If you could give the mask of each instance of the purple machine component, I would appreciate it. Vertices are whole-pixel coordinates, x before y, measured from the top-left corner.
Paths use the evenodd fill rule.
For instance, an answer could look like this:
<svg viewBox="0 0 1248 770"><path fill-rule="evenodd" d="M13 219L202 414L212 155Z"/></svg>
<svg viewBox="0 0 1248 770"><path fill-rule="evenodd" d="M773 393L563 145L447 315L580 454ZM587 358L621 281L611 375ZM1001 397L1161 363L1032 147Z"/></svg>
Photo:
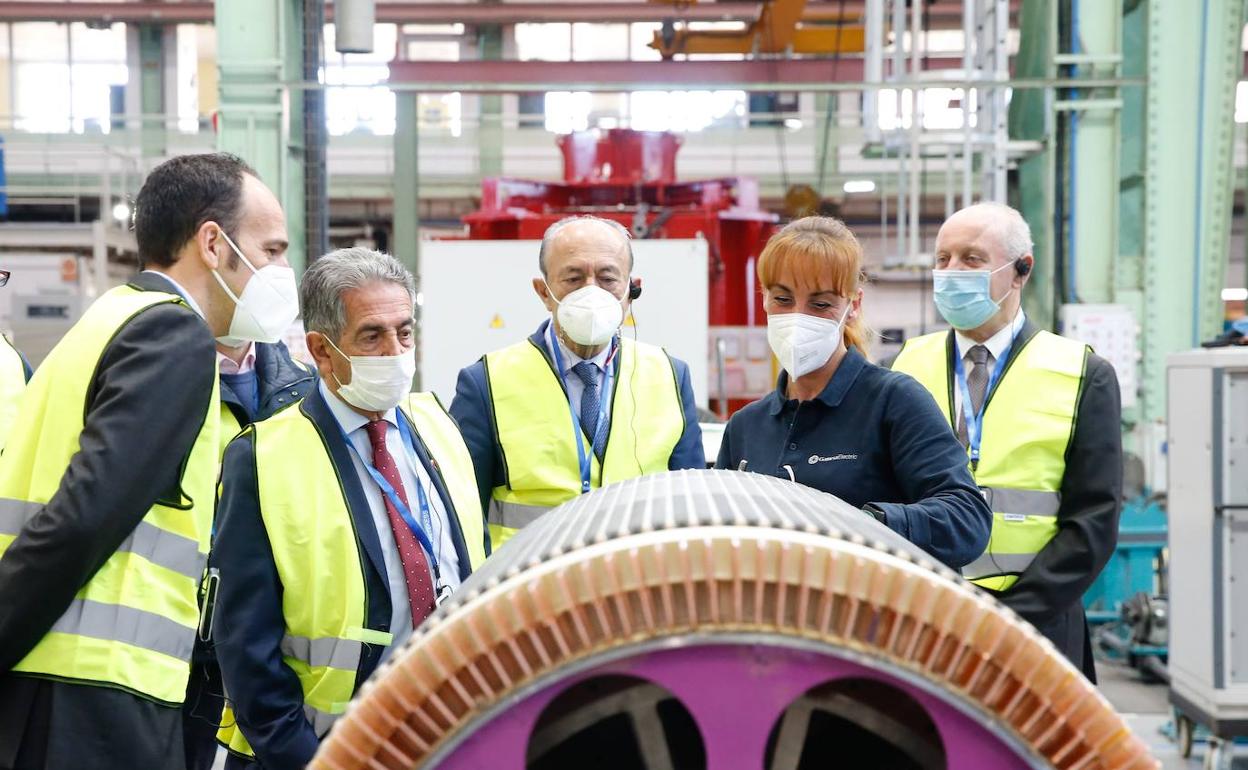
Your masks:
<svg viewBox="0 0 1248 770"><path fill-rule="evenodd" d="M544 709L560 694L578 682L605 675L636 677L666 688L690 711L701 733L709 770L733 770L762 767L769 733L787 707L809 690L833 680L853 678L883 682L908 694L924 708L938 731L946 753L948 767L963 770L1007 770L1037 766L1042 762L1026 759L1005 743L1002 726L990 730L987 717L976 718L914 683L837 655L790 647L702 643L661 649L597 665L550 683L511 704L491 719L479 721L474 732L432 764L442 770L524 770L527 745Z"/></svg>

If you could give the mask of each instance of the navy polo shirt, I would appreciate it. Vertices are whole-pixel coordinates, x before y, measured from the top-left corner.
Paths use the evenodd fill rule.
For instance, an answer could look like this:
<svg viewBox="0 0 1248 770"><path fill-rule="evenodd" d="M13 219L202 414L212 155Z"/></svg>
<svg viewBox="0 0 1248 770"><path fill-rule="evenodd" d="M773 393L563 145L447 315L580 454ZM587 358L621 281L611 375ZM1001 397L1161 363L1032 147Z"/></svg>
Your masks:
<svg viewBox="0 0 1248 770"><path fill-rule="evenodd" d="M884 512L888 526L948 566L958 568L981 556L987 545L993 516L969 473L966 453L926 389L909 376L871 364L852 346L819 397L804 402L787 398L787 373L781 372L776 391L738 411L728 422L716 467L767 474L795 481L834 495L859 508L869 504Z"/></svg>

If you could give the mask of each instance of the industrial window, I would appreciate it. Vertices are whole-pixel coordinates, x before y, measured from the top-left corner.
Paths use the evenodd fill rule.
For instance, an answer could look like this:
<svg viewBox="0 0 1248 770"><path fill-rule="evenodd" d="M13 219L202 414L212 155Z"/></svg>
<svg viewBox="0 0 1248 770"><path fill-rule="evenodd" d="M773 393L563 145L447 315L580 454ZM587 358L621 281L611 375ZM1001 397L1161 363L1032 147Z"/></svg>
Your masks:
<svg viewBox="0 0 1248 770"><path fill-rule="evenodd" d="M12 87L9 96L14 130L43 133L88 132L108 132L113 105L112 92L115 87L123 87L127 81L125 25L119 23L100 29L93 29L82 23L24 22L11 25L13 48L8 57L12 70Z"/></svg>
<svg viewBox="0 0 1248 770"><path fill-rule="evenodd" d="M572 25L568 23L521 23L515 25L514 32L518 60L568 61L572 59Z"/></svg>
<svg viewBox="0 0 1248 770"><path fill-rule="evenodd" d="M396 123L396 96L386 85L389 75L388 63L394 58L397 49L398 33L396 24L375 24L374 29L374 48L371 53L357 54L338 54L335 50L335 25L326 24L324 39L326 63L324 73L326 108L328 130L331 135L364 134L369 135L393 135Z"/></svg>

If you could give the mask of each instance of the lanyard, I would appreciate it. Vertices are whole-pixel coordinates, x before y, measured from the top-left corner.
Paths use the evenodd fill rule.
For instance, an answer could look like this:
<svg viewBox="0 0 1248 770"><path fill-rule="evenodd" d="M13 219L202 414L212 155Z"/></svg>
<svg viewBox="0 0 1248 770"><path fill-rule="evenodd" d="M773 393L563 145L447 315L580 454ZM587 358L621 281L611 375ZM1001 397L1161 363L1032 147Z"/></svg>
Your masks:
<svg viewBox="0 0 1248 770"><path fill-rule="evenodd" d="M436 585L441 585L440 571L437 556L427 533L432 533L432 521L430 504L426 493L418 475L414 473L422 524L416 522L409 507L397 493L395 489L371 463L365 462L340 424L339 429L349 450L360 462L400 515L404 522L417 538L430 558ZM405 419L396 408L396 419L406 449L415 455L414 442L407 428Z"/></svg>
<svg viewBox="0 0 1248 770"><path fill-rule="evenodd" d="M582 438L583 431L579 418L569 398L569 405L574 439L577 449L581 480L581 493L588 493L591 488L591 462ZM598 438L605 429L613 376L612 359L618 348L614 348L606 360L604 368L606 376L599 398L599 412L595 434L590 442L590 451L596 446ZM555 359L558 374L566 389L566 380L563 375L564 367L560 346L554 332L554 324L548 326L552 352Z"/></svg>
<svg viewBox="0 0 1248 770"><path fill-rule="evenodd" d="M963 414L966 425L972 470L976 469L980 458L980 451L984 413L986 409L988 398L1002 374L1019 331L1016 330L992 370L985 392L985 399L978 414L974 411L971 399L961 351L955 346L955 371L962 398Z"/></svg>

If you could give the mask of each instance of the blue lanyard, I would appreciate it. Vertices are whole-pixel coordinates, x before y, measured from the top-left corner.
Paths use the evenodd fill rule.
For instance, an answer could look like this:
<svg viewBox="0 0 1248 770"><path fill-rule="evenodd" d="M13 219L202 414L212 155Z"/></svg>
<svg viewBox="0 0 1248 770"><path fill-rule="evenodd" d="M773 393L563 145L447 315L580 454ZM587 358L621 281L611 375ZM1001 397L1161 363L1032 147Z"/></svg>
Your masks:
<svg viewBox="0 0 1248 770"><path fill-rule="evenodd" d="M577 448L582 487L581 492L586 494L591 488L591 461L584 445L582 428L576 411L569 397L569 409L572 425L574 442ZM614 349L607 359L605 367L606 378L600 393L598 418L595 434L590 442L590 451L596 446L598 437L605 431L613 378L612 361ZM557 369L557 373L563 382L566 390L566 380L563 375L564 367L560 346L554 332L554 326L552 322L548 327L551 346Z"/></svg>
<svg viewBox="0 0 1248 770"><path fill-rule="evenodd" d="M985 399L978 414L974 411L969 391L969 387L962 358L962 351L958 350L955 339L955 355L954 366L962 398L963 414L966 424L972 471L977 467L980 457L983 421L988 399L1003 372L1018 333L1017 329L993 367L985 392Z"/></svg>
<svg viewBox="0 0 1248 770"><path fill-rule="evenodd" d="M365 462L339 423L339 429L344 441L352 454L357 458L381 490L391 502L405 523L417 538L430 558L436 582L440 582L440 571L436 554L427 532L432 534L432 521L430 504L424 488L416 474L416 486L422 526L416 522L409 507L397 493L395 489L371 463ZM405 448L415 455L414 441L407 426L405 417L396 408L396 419Z"/></svg>

